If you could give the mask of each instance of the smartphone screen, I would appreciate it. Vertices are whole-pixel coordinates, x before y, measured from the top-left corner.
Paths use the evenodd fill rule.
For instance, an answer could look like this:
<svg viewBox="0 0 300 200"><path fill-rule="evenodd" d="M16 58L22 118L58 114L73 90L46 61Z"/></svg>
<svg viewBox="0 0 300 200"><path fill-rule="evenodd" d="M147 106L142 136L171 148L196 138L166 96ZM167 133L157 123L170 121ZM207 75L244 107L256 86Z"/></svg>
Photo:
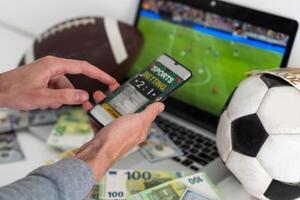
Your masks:
<svg viewBox="0 0 300 200"><path fill-rule="evenodd" d="M172 93L177 88L187 81L192 76L191 72L167 55L162 55L157 60L150 64L139 73L131 78L92 109L89 113L93 120L104 126L120 116L141 111L148 105L154 102L162 101Z"/></svg>

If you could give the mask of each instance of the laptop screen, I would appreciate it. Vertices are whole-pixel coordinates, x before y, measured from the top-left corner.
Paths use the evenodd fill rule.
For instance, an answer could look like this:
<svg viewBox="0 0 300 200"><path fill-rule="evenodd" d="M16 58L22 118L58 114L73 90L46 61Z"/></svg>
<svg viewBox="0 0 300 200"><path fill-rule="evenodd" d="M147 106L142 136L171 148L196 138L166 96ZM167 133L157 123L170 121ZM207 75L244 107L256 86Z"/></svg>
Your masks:
<svg viewBox="0 0 300 200"><path fill-rule="evenodd" d="M173 98L214 115L219 116L227 100L240 81L246 77L247 72L254 70L268 69L280 67L286 51L289 39L288 35L258 26L246 22L220 15L172 1L158 0L143 0L139 15L137 26L144 36L145 42L144 46L133 67L130 72L130 75L137 73L142 69L150 62L164 53L169 54L193 72L193 78L181 88L173 94Z"/></svg>

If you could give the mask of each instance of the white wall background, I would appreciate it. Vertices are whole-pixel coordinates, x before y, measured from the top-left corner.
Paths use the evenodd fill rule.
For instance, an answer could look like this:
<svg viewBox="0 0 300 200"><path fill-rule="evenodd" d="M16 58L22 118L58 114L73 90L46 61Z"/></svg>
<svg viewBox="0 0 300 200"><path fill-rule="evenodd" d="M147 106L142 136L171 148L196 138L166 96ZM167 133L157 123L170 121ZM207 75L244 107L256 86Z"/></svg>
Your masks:
<svg viewBox="0 0 300 200"><path fill-rule="evenodd" d="M0 71L4 71L12 68L17 64L19 59L23 53L32 42L32 38L30 35L37 35L44 31L44 30L60 21L74 17L88 15L103 15L113 17L128 23L133 23L135 10L137 6L138 0L20 0L0 0ZM227 1L284 16L296 19L296 20L300 21L300 0L225 0ZM297 36L295 44L289 64L289 66L300 66L300 36ZM12 30L14 28L20 29L24 31L25 35L19 34Z"/></svg>

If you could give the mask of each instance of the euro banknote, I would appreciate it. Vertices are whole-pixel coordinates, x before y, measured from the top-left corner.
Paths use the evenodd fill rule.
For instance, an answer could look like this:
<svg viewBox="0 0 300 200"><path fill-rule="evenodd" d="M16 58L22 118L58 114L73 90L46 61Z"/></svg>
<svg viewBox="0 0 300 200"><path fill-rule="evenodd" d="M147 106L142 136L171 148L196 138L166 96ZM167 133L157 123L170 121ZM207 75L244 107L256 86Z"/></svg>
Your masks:
<svg viewBox="0 0 300 200"><path fill-rule="evenodd" d="M91 127L90 122L86 114L82 110L81 108L73 108L60 116L51 133L46 143L51 146L56 147L63 150L74 149L78 148L93 138L94 134Z"/></svg>
<svg viewBox="0 0 300 200"><path fill-rule="evenodd" d="M131 200L164 200L168 199L175 200L180 200L184 199L187 200L191 200L192 195L200 197L194 199L201 200L219 200L223 199L222 195L215 185L211 181L205 173L201 172L196 174L178 179L164 183L141 192L137 194L131 196L126 199ZM187 195L187 191L193 191L193 194L189 193Z"/></svg>
<svg viewBox="0 0 300 200"><path fill-rule="evenodd" d="M300 69L298 68L280 68L281 69L262 70L264 71L257 70L250 72L250 75L265 74L269 74L280 78L286 81L300 91Z"/></svg>
<svg viewBox="0 0 300 200"><path fill-rule="evenodd" d="M99 199L112 200L126 199L129 196L143 191L156 186L176 179L181 178L190 174L189 172L177 171L160 171L138 170L109 170L105 176L99 183L99 196L98 194Z"/></svg>
<svg viewBox="0 0 300 200"><path fill-rule="evenodd" d="M103 200L99 198L99 185L97 184L93 186L92 191L82 200Z"/></svg>

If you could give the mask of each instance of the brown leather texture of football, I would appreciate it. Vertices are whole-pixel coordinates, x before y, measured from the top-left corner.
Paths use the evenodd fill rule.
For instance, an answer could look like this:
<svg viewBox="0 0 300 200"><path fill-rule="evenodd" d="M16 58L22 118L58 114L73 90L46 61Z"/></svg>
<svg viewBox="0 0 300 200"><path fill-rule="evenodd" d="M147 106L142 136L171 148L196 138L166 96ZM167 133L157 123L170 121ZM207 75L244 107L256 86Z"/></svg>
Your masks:
<svg viewBox="0 0 300 200"><path fill-rule="evenodd" d="M143 45L143 36L136 28L121 22L109 18L95 17L82 17L63 22L50 28L39 36L34 42L33 46L28 50L20 61L19 66L22 66L42 57L49 55L65 58L84 60L98 67L120 81L125 78L129 70ZM89 92L90 96L97 90L105 90L106 86L97 81L81 75L68 75L68 77L75 87Z"/></svg>

